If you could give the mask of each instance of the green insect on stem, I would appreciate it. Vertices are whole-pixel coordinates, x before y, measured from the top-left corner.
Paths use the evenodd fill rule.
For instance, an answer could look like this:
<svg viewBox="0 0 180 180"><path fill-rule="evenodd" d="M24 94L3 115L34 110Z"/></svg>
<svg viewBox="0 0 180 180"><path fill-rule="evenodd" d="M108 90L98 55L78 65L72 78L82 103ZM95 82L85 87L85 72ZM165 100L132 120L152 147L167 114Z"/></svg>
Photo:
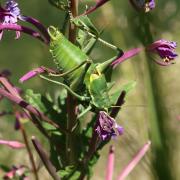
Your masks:
<svg viewBox="0 0 180 180"><path fill-rule="evenodd" d="M49 81L60 85L67 89L71 94L81 101L85 101L89 102L89 109L93 106L98 109L102 109L106 111L114 104L114 96L109 94L110 89L110 85L107 81L107 74L106 72L110 65L115 59L123 54L121 50L113 45L107 45L117 51L118 55L102 63L96 64L89 60L89 57L80 49L65 38L63 34L56 29L56 28L51 26L48 30L50 37L51 37L50 50L59 70L63 74L50 74L50 76L58 76L64 78L66 84L56 81L47 78L43 76L40 77ZM81 91L81 86L81 85L85 85L86 89L82 88L85 91L80 94L89 94L83 97L76 92ZM79 116L80 118L83 114Z"/></svg>

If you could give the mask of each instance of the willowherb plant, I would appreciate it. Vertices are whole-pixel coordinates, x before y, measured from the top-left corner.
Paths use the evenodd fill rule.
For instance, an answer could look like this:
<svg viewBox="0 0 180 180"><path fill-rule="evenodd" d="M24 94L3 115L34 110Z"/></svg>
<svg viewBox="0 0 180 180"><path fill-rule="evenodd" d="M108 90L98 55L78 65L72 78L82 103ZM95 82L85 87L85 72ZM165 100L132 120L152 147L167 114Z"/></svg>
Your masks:
<svg viewBox="0 0 180 180"><path fill-rule="evenodd" d="M1 115L11 114L16 117L15 128L22 133L24 144L16 141L0 140L0 143L12 148L18 149L26 147L31 164L31 168L24 165L15 166L4 175L4 179L11 179L17 177L23 179L28 179L29 173L34 173L35 180L42 179L38 173L39 168L33 157L32 151L29 144L26 131L24 127L24 120L31 120L41 133L46 137L49 144L50 151L49 153L33 135L32 142L39 156L50 175L56 180L61 179L81 179L90 178L92 174L92 168L96 163L99 157L99 151L112 139L116 138L124 133L124 129L117 123L115 119L121 107L125 102L125 98L136 83L133 81L120 87L114 92L110 91L114 84L111 80L113 69L124 61L144 51L153 55L152 59L157 63L164 66L172 64L177 55L174 51L177 43L164 40L160 40L144 47L135 48L125 52L118 47L108 42L101 38L101 34L92 22L88 16L110 0L97 0L94 6L87 8L85 12L79 15L78 12L78 0L49 0L50 4L62 11L64 11L68 14L68 18L62 27L65 27L60 31L58 28L51 25L46 29L39 21L34 18L22 15L17 2L13 0L7 0L4 6L0 5L0 38L2 38L4 30L11 30L16 31L16 40L20 37L21 32L26 33L40 40L47 45L52 56L52 60L57 68L53 69L42 66L30 71L20 78L20 82L24 83L26 81L37 76L51 83L53 83L61 87L59 96L53 101L51 97L34 93L32 89L24 92L13 85L10 81L7 73L2 72L0 76L1 87L0 90L1 100L5 97L22 108L20 109L15 108L14 112L3 111ZM117 52L115 56L101 63L95 63L89 56L98 41ZM150 142L147 142L131 162L120 174L118 178L120 180L125 178L144 155L150 146ZM155 8L155 2L142 0L129 0L137 10L147 12ZM111 148L108 160L106 179L108 180L112 179L113 172L114 150ZM32 25L36 28L35 30L30 27L19 25L18 21L23 21ZM91 117L87 118L88 112L91 112ZM68 38L64 34L68 31Z"/></svg>

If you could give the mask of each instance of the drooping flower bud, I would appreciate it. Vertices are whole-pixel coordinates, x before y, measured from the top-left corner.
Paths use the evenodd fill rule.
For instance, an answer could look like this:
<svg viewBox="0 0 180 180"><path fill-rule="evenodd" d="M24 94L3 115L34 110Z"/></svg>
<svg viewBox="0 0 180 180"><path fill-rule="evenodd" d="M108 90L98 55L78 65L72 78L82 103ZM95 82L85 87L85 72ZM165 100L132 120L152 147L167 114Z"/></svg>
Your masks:
<svg viewBox="0 0 180 180"><path fill-rule="evenodd" d="M155 62L161 65L165 65L164 66L172 64L177 56L178 56L175 52L175 48L177 47L177 43L175 42L168 41L164 40L160 40L156 41L150 45L146 47L147 52L150 52L155 54L159 56L163 61L159 60L156 58L154 58Z"/></svg>
<svg viewBox="0 0 180 180"><path fill-rule="evenodd" d="M96 129L95 130L101 139L102 140L106 140L112 137L116 137L116 136L124 134L123 133L124 129L116 123L115 119L109 116L106 112L102 111L100 111L99 114L98 120L96 125Z"/></svg>
<svg viewBox="0 0 180 180"><path fill-rule="evenodd" d="M22 15L19 7L17 2L14 0L7 0L4 7L3 8L0 3L0 40L2 39L4 29L5 30L12 30L16 31L16 38L17 40L20 36L20 32L23 32L28 34L38 39L39 39L47 44L49 44L50 38L46 29L39 21L31 17L25 16ZM31 28L17 24L19 20L22 21L27 22L31 24L37 28L42 34L42 35L37 31L36 31Z"/></svg>
<svg viewBox="0 0 180 180"><path fill-rule="evenodd" d="M155 8L155 0L130 0L130 2L135 8L136 9L139 11L140 10L141 11L148 12Z"/></svg>

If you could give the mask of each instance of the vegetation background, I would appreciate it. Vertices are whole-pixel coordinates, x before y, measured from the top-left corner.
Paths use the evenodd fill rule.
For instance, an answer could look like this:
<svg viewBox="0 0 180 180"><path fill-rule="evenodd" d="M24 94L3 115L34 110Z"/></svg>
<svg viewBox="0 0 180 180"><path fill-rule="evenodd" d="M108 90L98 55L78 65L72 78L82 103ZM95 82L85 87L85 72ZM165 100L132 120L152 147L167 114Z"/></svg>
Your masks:
<svg viewBox="0 0 180 180"><path fill-rule="evenodd" d="M131 80L136 80L137 84L136 88L130 93L117 119L118 123L122 125L125 129L124 135L110 142L116 146L116 155L115 178L137 151L148 139L152 139L152 147L148 154L128 177L127 180L149 180L158 179L162 179L161 172L164 172L165 179L169 176L172 180L180 178L180 168L179 164L180 158L180 98L179 94L180 90L180 65L179 58L177 58L176 64L168 67L163 67L154 63L151 58L142 53L140 55L122 63L115 70L113 78L116 82L117 87ZM14 40L15 32L6 32L0 44L0 70L9 69L12 73L11 79L14 84L25 89L32 88L36 92L59 91L59 87L47 83L37 78L32 79L24 84L20 84L18 80L23 74L32 69L41 65L53 67L53 62L47 47L40 42L28 36L23 34L19 40ZM135 11L128 1L124 1L112 0L105 5L90 16L99 29L104 29L102 37L123 49L125 51L132 48L142 46L145 41L146 36L151 36L145 31L143 35L143 29L144 23L141 18L143 15ZM165 39L180 42L180 0L156 0L156 8L146 16L149 23L149 29L154 40ZM64 14L60 11L50 5L47 0L33 0L29 1L18 1L23 14L34 17L38 19L47 26L52 25L61 27ZM0 146L0 164L19 164L28 163L28 157L25 156L26 150L16 152ZM0 117L0 139L21 139L20 134L13 129L14 119L11 117ZM105 175L105 168L109 144L102 152L102 155L95 169L93 180L99 180L104 179ZM101 44L98 44L93 52L91 57L97 61L102 61L112 56L113 52ZM29 136L38 134L37 130L31 124L27 124ZM46 172L42 169L42 179L51 179ZM10 105L8 101L4 104L0 104L1 109ZM88 0L79 2L93 2ZM177 51L180 52L179 46ZM0 178L2 173L0 172Z"/></svg>

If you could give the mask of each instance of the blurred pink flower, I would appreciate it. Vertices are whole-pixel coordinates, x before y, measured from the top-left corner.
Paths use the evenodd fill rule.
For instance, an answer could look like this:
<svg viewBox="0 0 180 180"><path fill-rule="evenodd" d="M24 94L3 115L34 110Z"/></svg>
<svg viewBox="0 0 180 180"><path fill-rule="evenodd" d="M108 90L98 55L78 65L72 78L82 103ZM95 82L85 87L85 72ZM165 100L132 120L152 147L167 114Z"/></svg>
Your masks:
<svg viewBox="0 0 180 180"><path fill-rule="evenodd" d="M21 149L25 147L25 145L24 144L17 141L10 141L4 140L0 140L0 144L3 145L5 145L11 148L16 149Z"/></svg>

